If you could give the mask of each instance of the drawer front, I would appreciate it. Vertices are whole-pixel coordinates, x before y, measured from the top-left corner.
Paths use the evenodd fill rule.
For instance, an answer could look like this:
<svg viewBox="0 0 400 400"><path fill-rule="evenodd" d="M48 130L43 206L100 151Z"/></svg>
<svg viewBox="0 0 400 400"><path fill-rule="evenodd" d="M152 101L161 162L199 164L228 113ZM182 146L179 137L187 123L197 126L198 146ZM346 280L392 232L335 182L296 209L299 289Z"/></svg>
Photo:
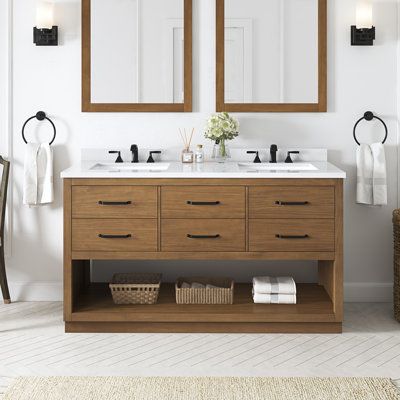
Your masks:
<svg viewBox="0 0 400 400"><path fill-rule="evenodd" d="M72 189L72 214L73 218L157 218L157 187L127 186L74 186Z"/></svg>
<svg viewBox="0 0 400 400"><path fill-rule="evenodd" d="M334 218L334 187L292 187L249 187L249 218Z"/></svg>
<svg viewBox="0 0 400 400"><path fill-rule="evenodd" d="M249 251L275 251L279 252L286 251L334 251L334 239L335 235L334 220L328 219L309 219L305 220L293 219L266 219L262 220L250 220L249 225Z"/></svg>
<svg viewBox="0 0 400 400"><path fill-rule="evenodd" d="M72 251L129 251L133 252L138 251L157 251L157 220L145 219L134 220L132 219L119 220L97 219L72 219Z"/></svg>
<svg viewBox="0 0 400 400"><path fill-rule="evenodd" d="M171 251L175 252L186 251L202 252L223 251L245 251L245 220L223 219L218 220L212 219L199 219L195 220L173 219L167 219L162 221L161 236L161 245L162 251Z"/></svg>
<svg viewBox="0 0 400 400"><path fill-rule="evenodd" d="M161 212L162 218L245 218L245 187L228 187L206 186L185 186L183 187L162 187L161 192Z"/></svg>

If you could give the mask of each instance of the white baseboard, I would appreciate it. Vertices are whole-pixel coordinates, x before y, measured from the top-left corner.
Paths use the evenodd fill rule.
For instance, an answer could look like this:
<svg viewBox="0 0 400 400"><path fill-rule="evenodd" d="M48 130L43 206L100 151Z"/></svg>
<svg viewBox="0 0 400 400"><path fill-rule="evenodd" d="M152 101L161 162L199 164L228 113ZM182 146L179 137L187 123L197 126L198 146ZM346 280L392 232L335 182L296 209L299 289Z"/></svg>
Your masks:
<svg viewBox="0 0 400 400"><path fill-rule="evenodd" d="M63 297L63 286L62 282L10 282L10 288L11 296L13 301L62 301ZM392 302L393 292L393 283L385 283L353 282L344 284L344 294L345 302Z"/></svg>
<svg viewBox="0 0 400 400"><path fill-rule="evenodd" d="M53 282L10 282L9 284L11 299L13 301L63 301L63 283L55 281Z"/></svg>
<svg viewBox="0 0 400 400"><path fill-rule="evenodd" d="M345 302L393 302L393 283L388 282L386 283L360 282L350 282L344 284L344 298Z"/></svg>

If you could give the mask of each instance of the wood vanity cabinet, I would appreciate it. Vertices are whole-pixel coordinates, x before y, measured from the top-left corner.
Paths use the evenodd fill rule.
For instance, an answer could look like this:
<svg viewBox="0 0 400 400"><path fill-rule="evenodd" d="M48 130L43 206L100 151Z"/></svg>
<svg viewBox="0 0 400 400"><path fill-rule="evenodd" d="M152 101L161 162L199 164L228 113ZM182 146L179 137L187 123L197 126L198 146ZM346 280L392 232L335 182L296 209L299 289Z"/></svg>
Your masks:
<svg viewBox="0 0 400 400"><path fill-rule="evenodd" d="M343 179L337 179L82 179L64 178L64 315L67 332L341 332L343 311ZM252 304L251 283L235 284L234 305L176 305L173 282L162 284L158 303L154 305L140 305L120 306L114 305L107 285L92 283L90 279L90 260L311 260L317 263L319 282L298 285L298 305L274 305ZM198 270L191 272L189 263L187 275L202 275ZM220 270L221 275L229 276L229 270ZM287 274L283 266L281 275Z"/></svg>

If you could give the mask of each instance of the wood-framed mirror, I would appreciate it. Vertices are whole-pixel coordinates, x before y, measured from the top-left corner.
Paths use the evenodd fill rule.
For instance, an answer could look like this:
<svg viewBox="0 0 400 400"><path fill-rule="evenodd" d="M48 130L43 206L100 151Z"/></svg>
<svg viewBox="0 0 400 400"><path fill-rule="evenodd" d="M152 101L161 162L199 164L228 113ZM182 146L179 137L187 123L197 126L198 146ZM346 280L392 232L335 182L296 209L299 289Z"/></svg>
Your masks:
<svg viewBox="0 0 400 400"><path fill-rule="evenodd" d="M82 0L82 111L87 112L192 112L192 0Z"/></svg>
<svg viewBox="0 0 400 400"><path fill-rule="evenodd" d="M327 0L216 0L216 110L222 112L327 112Z"/></svg>

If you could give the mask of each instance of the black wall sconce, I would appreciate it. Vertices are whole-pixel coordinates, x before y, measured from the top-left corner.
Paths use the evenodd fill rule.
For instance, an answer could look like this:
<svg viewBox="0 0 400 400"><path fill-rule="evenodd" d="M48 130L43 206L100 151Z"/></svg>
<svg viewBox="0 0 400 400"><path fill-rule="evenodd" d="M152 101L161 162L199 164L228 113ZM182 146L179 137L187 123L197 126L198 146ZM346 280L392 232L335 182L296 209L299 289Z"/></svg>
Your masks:
<svg viewBox="0 0 400 400"><path fill-rule="evenodd" d="M33 42L38 46L58 46L58 26L54 26L54 7L53 3L46 1L39 1L37 5L36 16L36 25L33 29Z"/></svg>
<svg viewBox="0 0 400 400"><path fill-rule="evenodd" d="M372 46L375 39L375 28L372 24L372 3L368 0L359 0L357 5L356 16L356 25L351 25L351 46Z"/></svg>

